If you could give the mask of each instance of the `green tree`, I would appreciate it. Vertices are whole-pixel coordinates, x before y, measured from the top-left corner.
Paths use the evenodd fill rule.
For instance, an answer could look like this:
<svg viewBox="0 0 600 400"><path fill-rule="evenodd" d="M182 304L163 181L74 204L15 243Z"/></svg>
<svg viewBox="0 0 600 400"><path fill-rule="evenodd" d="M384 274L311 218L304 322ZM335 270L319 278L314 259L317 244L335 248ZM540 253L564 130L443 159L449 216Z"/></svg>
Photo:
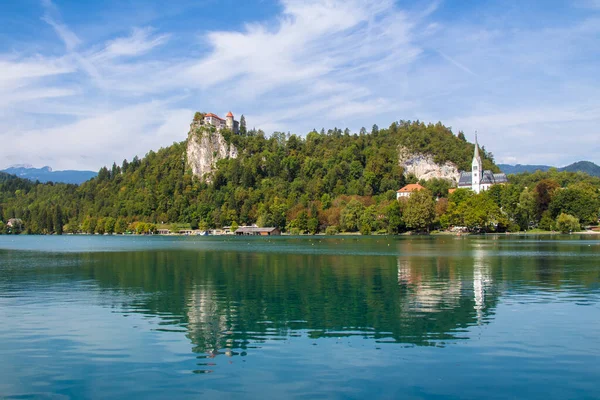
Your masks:
<svg viewBox="0 0 600 400"><path fill-rule="evenodd" d="M460 215L460 225L467 227L471 231L482 231L487 232L497 230L499 225L504 226L508 225L508 221L506 221L494 199L485 192L470 197L467 201L461 203L458 207L458 215Z"/></svg>
<svg viewBox="0 0 600 400"><path fill-rule="evenodd" d="M99 218L96 224L94 233L102 235L105 233L106 233L105 228L105 218Z"/></svg>
<svg viewBox="0 0 600 400"><path fill-rule="evenodd" d="M112 217L107 217L104 221L104 229L105 233L112 234L115 232L116 222L116 220Z"/></svg>
<svg viewBox="0 0 600 400"><path fill-rule="evenodd" d="M82 231L85 233L92 234L94 233L96 229L97 219L92 217L86 216L83 221L82 224Z"/></svg>
<svg viewBox="0 0 600 400"><path fill-rule="evenodd" d="M591 223L597 221L600 208L600 200L598 190L588 185L573 185L565 189L557 190L550 203L549 208L552 216L557 216L563 213L577 217L581 223Z"/></svg>
<svg viewBox="0 0 600 400"><path fill-rule="evenodd" d="M246 120L244 115L242 114L240 118L239 128L240 134L245 135L247 134Z"/></svg>
<svg viewBox="0 0 600 400"><path fill-rule="evenodd" d="M308 230L309 233L313 235L317 233L318 233L319 225L319 220L315 217L309 219L307 224Z"/></svg>
<svg viewBox="0 0 600 400"><path fill-rule="evenodd" d="M427 230L428 232L430 227L433 223L435 218L435 203L429 190L424 189L412 193L407 199L403 209L403 218L407 227L418 231Z"/></svg>
<svg viewBox="0 0 600 400"><path fill-rule="evenodd" d="M568 233L580 231L580 227L578 218L569 214L561 213L556 220L556 225L558 230L563 233Z"/></svg>
<svg viewBox="0 0 600 400"><path fill-rule="evenodd" d="M433 196L437 198L443 198L448 197L448 192L451 186L451 182L445 179L434 178L427 181L422 182L421 184L432 192Z"/></svg>
<svg viewBox="0 0 600 400"><path fill-rule="evenodd" d="M560 187L559 183L552 179L543 179L535 185L534 190L534 199L535 197L538 218L541 218L541 215L548 209L554 194Z"/></svg>
<svg viewBox="0 0 600 400"><path fill-rule="evenodd" d="M374 206L370 206L365 208L360 216L359 221L359 230L362 235L369 235L376 227L376 211Z"/></svg>
<svg viewBox="0 0 600 400"><path fill-rule="evenodd" d="M533 193L526 188L521 193L519 198L518 209L518 214L520 222L519 224L522 229L526 230L530 227L535 224L536 208L536 202Z"/></svg>
<svg viewBox="0 0 600 400"><path fill-rule="evenodd" d="M342 230L350 232L354 232L358 230L360 222L360 217L362 216L364 209L364 205L356 199L353 199L345 206L340 215L340 223Z"/></svg>
<svg viewBox="0 0 600 400"><path fill-rule="evenodd" d="M404 226L404 222L402 218L402 212L399 201L393 200L387 208L385 213L387 221L386 229L388 234L398 234L403 230Z"/></svg>
<svg viewBox="0 0 600 400"><path fill-rule="evenodd" d="M55 234L62 235L63 233L63 225L64 225L62 208L58 205L54 208L53 221L53 230Z"/></svg>
<svg viewBox="0 0 600 400"><path fill-rule="evenodd" d="M115 233L120 234L122 234L126 232L127 230L127 225L128 225L125 219L121 217L120 217L116 220L115 227Z"/></svg>

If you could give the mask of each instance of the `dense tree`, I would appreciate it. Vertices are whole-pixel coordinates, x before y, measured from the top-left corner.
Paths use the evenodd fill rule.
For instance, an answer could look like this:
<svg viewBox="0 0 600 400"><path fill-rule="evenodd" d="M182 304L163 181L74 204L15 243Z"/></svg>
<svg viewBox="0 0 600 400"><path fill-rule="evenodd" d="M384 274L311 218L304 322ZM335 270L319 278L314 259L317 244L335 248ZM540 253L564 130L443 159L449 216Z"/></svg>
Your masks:
<svg viewBox="0 0 600 400"><path fill-rule="evenodd" d="M447 197L450 187L451 189L451 184L450 180L437 178L432 178L431 180L419 182L432 193L434 197L439 198Z"/></svg>
<svg viewBox="0 0 600 400"><path fill-rule="evenodd" d="M534 225L534 220L536 213L536 204L535 199L533 193L526 188L521 193L519 197L518 209L518 213L520 224L522 229L526 230Z"/></svg>
<svg viewBox="0 0 600 400"><path fill-rule="evenodd" d="M569 233L579 231L580 227L578 218L568 214L562 213L557 217L556 224L557 228L560 232L565 233Z"/></svg>
<svg viewBox="0 0 600 400"><path fill-rule="evenodd" d="M412 193L405 202L403 209L403 219L407 227L418 231L429 230L435 219L435 203L431 193L428 189L424 189Z"/></svg>
<svg viewBox="0 0 600 400"><path fill-rule="evenodd" d="M557 217L559 214L564 213L577 217L581 223L591 223L597 221L600 210L600 197L597 189L587 185L574 185L557 191L549 205L549 211L553 217Z"/></svg>
<svg viewBox="0 0 600 400"><path fill-rule="evenodd" d="M468 225L473 230L515 229L515 224L552 228L559 214L567 212L587 224L597 220L600 204L599 194L600 180L584 174L549 171L545 173L523 174L510 177L510 184L492 187L488 192L476 195L469 190L459 189L446 199L449 183L443 180L432 180L422 183L430 190L425 209L417 212L395 200L395 191L409 182L417 182L416 177L406 176L398 163L398 149L405 146L409 151L432 154L436 162L453 162L461 169L469 170L474 147L460 134L456 136L442 124L425 124L421 122L397 121L385 129L374 126L370 135L363 127L358 135L338 128L309 132L306 137L280 132L268 137L262 131L253 129L245 135L222 131L225 141L238 147L238 158L220 160L210 182L197 179L186 166L186 142L176 143L166 148L150 152L143 158L136 157L100 170L97 177L79 186L62 184L39 184L0 173L0 218L6 231L7 221L12 218L21 218L27 233L95 232L99 233L150 232L156 222L205 229L236 223L297 229L310 233L332 230L399 233L407 229L422 230L434 223L443 227ZM485 168L497 171L492 154L482 149ZM194 116L203 119L203 113Z"/></svg>
<svg viewBox="0 0 600 400"><path fill-rule="evenodd" d="M342 229L346 231L353 232L358 230L360 226L360 219L363 213L365 208L363 204L357 200L353 198L346 206L342 211L340 217L340 225Z"/></svg>
<svg viewBox="0 0 600 400"><path fill-rule="evenodd" d="M507 224L494 200L489 194L484 192L470 197L458 207L458 213L462 221L462 225L473 231L479 231L488 232L502 230Z"/></svg>
<svg viewBox="0 0 600 400"><path fill-rule="evenodd" d="M392 201L387 207L386 211L387 227L387 234L395 234L400 233L404 229L405 225L402 216L402 212L399 201Z"/></svg>
<svg viewBox="0 0 600 400"><path fill-rule="evenodd" d="M535 197L537 217L541 218L542 214L547 210L551 202L553 196L556 191L560 186L555 180L549 179L543 179L535 185L534 192L534 197Z"/></svg>

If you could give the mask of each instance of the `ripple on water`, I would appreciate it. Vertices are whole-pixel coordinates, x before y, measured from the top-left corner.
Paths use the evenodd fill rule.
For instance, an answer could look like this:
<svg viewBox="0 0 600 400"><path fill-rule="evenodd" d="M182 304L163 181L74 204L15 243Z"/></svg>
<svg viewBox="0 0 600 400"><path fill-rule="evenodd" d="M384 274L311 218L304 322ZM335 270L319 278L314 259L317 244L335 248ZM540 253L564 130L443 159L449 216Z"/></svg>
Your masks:
<svg viewBox="0 0 600 400"><path fill-rule="evenodd" d="M183 238L80 238L14 242L9 246L0 238L0 393L17 396L53 394L69 397L159 397L166 393L173 398L224 397L330 397L332 393L355 398L380 397L451 398L512 397L534 392L545 398L592 398L597 392L600 287L594 248L583 241L488 238L287 238L268 240L230 238L202 240Z"/></svg>

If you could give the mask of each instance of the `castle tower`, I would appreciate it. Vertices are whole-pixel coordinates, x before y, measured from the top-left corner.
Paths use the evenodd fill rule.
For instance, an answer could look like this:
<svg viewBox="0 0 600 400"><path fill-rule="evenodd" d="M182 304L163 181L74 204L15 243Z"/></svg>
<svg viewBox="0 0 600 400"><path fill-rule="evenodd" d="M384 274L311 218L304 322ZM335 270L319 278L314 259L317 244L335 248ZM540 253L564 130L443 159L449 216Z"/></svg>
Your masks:
<svg viewBox="0 0 600 400"><path fill-rule="evenodd" d="M474 155L472 163L472 190L476 193L480 193L480 186L483 175L483 170L482 161L479 152L478 142L477 139L477 135L475 135L475 146Z"/></svg>
<svg viewBox="0 0 600 400"><path fill-rule="evenodd" d="M226 117L226 128L233 132L234 132L234 117L230 110Z"/></svg>

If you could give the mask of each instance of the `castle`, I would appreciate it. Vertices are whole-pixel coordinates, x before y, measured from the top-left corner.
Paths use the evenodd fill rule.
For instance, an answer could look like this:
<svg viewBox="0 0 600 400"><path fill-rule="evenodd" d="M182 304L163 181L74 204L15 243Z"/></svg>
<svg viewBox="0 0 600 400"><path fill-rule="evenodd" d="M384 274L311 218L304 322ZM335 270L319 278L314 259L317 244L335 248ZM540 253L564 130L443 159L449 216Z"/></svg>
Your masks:
<svg viewBox="0 0 600 400"><path fill-rule="evenodd" d="M205 125L209 125L213 126L218 130L225 128L235 133L239 133L240 127L240 123L234 119L234 115L230 112L227 114L225 119L220 118L218 115L212 113L208 113L204 115L203 122Z"/></svg>
<svg viewBox="0 0 600 400"><path fill-rule="evenodd" d="M509 182L508 181L505 173L499 173L495 174L489 170L484 171L481 158L479 152L479 148L476 135L475 140L475 146L474 155L472 163L472 172L461 172L458 185L459 188L469 188L476 193L479 193L488 189L495 184L501 184Z"/></svg>

